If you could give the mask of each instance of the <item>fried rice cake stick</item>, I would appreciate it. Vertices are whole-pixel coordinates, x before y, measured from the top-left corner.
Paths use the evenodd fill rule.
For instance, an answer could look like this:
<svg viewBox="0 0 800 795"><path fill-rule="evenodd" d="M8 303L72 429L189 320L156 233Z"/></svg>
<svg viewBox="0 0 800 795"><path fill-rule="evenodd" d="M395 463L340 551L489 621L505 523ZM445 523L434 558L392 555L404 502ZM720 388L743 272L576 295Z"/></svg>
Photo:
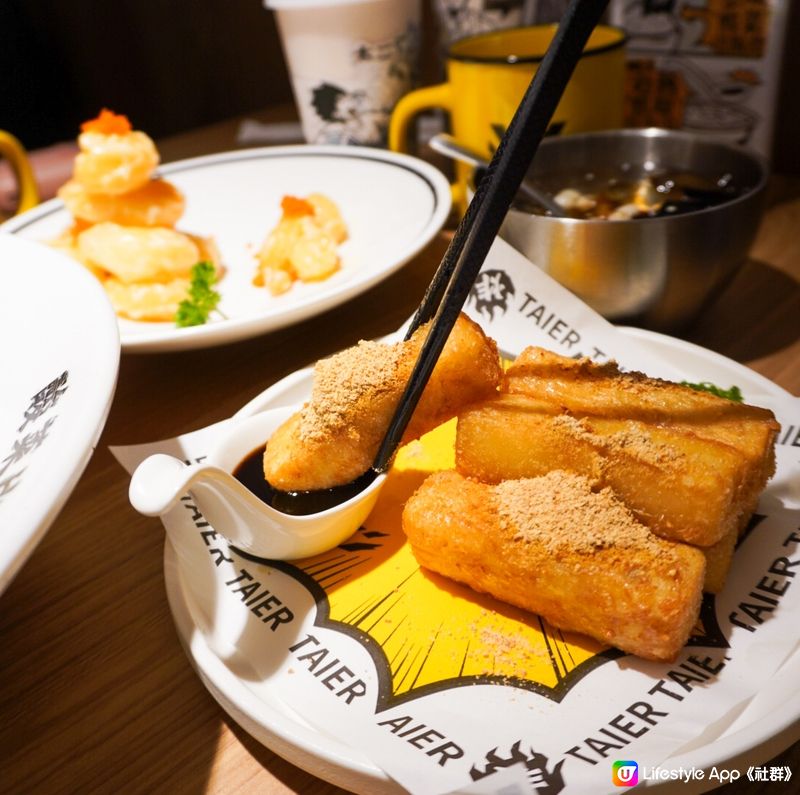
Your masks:
<svg viewBox="0 0 800 795"><path fill-rule="evenodd" d="M622 373L615 363L597 364L588 359L570 359L537 347L529 347L523 351L506 372L502 391L514 394L522 394L552 403L572 415L627 419L666 425L695 434L700 438L718 441L737 449L747 462L747 474L741 490L741 499L747 514L755 510L759 496L775 469L774 445L779 426L772 412L766 409L735 402L678 384L648 377L636 372Z"/></svg>
<svg viewBox="0 0 800 795"><path fill-rule="evenodd" d="M748 471L747 462L738 450L720 441L703 437L685 429L634 420L556 413L556 405L520 394L503 394L469 408L459 415L456 445L456 467L463 475L494 483L507 479L539 476L558 468L582 474L600 486L609 486L632 511L638 520L662 537L708 548L738 528L747 497L743 490Z"/></svg>
<svg viewBox="0 0 800 795"><path fill-rule="evenodd" d="M369 469L400 399L428 331L428 324L420 327L409 340L392 344L362 341L357 345L316 364L310 400L281 426L268 441L264 456L264 475L271 486L284 492L324 489L349 483ZM458 319L432 373L403 438L404 443L415 439L454 416L469 405L496 393L502 374L496 345L477 324L462 314Z"/></svg>
<svg viewBox="0 0 800 795"><path fill-rule="evenodd" d="M731 567L738 537L739 528L735 527L714 545L700 549L706 560L706 573L703 588L705 592L716 594L723 590Z"/></svg>
<svg viewBox="0 0 800 795"><path fill-rule="evenodd" d="M651 534L607 488L595 492L587 477L556 470L541 477L506 481L493 486L469 479L451 470L430 475L404 506L403 527L419 565L539 615L560 629L577 631L648 660L671 661L680 653L699 615L705 567L704 555L696 548L663 540Z"/></svg>

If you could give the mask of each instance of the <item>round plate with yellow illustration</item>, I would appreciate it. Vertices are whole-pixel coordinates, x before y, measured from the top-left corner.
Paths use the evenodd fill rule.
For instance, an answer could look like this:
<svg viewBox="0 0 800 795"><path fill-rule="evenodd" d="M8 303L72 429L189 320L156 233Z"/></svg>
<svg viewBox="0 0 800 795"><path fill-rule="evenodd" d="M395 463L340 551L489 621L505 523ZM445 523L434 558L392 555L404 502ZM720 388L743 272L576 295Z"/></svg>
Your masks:
<svg viewBox="0 0 800 795"><path fill-rule="evenodd" d="M590 696L594 674L623 655L587 638L553 628L540 619L419 569L401 534L398 518L403 502L428 471L452 465L452 422L400 451L377 508L359 532L331 553L292 563L269 563L280 587L289 588L305 611L317 610L315 623L345 634L361 643L373 660L381 686L379 706L387 708L461 688L460 699L469 698L470 684L511 686L553 705L577 687ZM368 793L398 792L400 787L360 750L310 724L289 706L257 658L264 637L235 639L230 633L245 625L224 599L208 598L207 593L224 591L231 583L205 582L215 579L213 567L191 566L191 556L166 543L165 568L168 596L181 639L206 686L224 709L252 735L286 759L320 777L352 791ZM761 763L797 739L800 710L800 655L794 651L751 700L730 710L668 760L670 767L729 765L745 771L748 764ZM623 331L684 372L687 380L739 385L747 399L757 403L760 396L786 399L786 393L759 375L723 357L670 338L637 330ZM247 404L237 416L303 401L310 391L311 370L291 375ZM695 639L697 646L724 647L712 610L701 616ZM597 792L610 789L609 764L597 767ZM680 786L682 792L709 789L714 782L707 779ZM264 597L252 586L247 598L248 607ZM543 712L530 715L531 732L542 718ZM197 543L199 560L209 553ZM452 618L442 632L441 616Z"/></svg>

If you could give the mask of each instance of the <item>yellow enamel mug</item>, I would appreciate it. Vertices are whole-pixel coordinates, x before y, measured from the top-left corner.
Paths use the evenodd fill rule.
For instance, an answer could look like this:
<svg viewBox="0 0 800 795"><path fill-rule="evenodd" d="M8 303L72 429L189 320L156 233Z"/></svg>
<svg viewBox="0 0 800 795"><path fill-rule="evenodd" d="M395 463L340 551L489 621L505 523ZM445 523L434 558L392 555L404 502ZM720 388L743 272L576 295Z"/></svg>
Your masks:
<svg viewBox="0 0 800 795"><path fill-rule="evenodd" d="M396 151L407 151L408 129L415 115L426 109L441 108L449 113L451 130L459 142L487 158L491 157L558 28L555 24L506 29L465 38L451 44L447 52L447 82L419 89L404 96L395 107L390 122L389 147ZM552 119L547 135L566 134L622 127L625 62L625 32L612 26L598 26L592 33ZM458 164L458 184L454 188L454 199L461 205L469 168Z"/></svg>
<svg viewBox="0 0 800 795"><path fill-rule="evenodd" d="M38 193L33 172L25 150L17 138L7 132L0 130L0 156L6 159L11 166L16 176L18 185L18 198L16 212L20 213L32 208L38 203Z"/></svg>

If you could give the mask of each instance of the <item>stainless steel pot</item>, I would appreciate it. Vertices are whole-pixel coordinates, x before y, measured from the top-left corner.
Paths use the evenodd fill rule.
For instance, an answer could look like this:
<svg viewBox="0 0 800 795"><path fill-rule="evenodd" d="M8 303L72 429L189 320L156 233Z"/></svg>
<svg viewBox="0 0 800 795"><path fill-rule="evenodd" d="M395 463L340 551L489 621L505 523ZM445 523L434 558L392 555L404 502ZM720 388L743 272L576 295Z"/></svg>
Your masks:
<svg viewBox="0 0 800 795"><path fill-rule="evenodd" d="M541 145L527 178L551 184L563 176L565 187L571 178L590 172L649 170L693 173L716 178L728 172L742 192L728 202L679 215L617 221L552 217L511 209L499 234L511 244L606 318L663 330L675 329L696 317L705 302L729 280L745 260L760 222L768 170L763 160L745 150L683 132L657 129L619 130L548 139Z"/></svg>

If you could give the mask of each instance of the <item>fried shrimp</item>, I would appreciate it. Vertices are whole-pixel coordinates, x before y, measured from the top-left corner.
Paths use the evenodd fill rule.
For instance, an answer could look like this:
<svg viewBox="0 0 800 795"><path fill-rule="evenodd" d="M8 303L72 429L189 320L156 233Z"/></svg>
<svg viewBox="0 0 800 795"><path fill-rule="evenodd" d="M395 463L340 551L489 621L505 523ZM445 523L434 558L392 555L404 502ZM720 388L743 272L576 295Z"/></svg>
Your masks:
<svg viewBox="0 0 800 795"><path fill-rule="evenodd" d="M127 118L104 110L97 118L85 123L78 138L79 151L74 164L74 179L90 193L123 194L140 188L148 182L159 161L159 156L153 140L143 132L133 130Z"/></svg>
<svg viewBox="0 0 800 795"><path fill-rule="evenodd" d="M58 195L74 218L92 224L111 222L127 226L150 226L173 227L184 212L185 200L180 191L171 183L165 180L155 179L130 192L122 194L98 193L88 191L78 180L70 180L59 189Z"/></svg>
<svg viewBox="0 0 800 795"><path fill-rule="evenodd" d="M348 236L347 229L336 205L332 200L321 194L311 194L304 198L284 196L281 204L282 216L279 222L270 232L258 254L258 270L252 282L257 286L266 286L272 295L278 295L287 291L297 279L306 282L325 280L340 268L339 246Z"/></svg>
<svg viewBox="0 0 800 795"><path fill-rule="evenodd" d="M116 312L119 316L138 321L170 321L174 319L180 302L186 298L190 283L189 278L183 277L164 282L149 282L127 283L111 276L103 282L107 294Z"/></svg>
<svg viewBox="0 0 800 795"><path fill-rule="evenodd" d="M188 277L192 266L200 260L200 251L194 241L188 236L170 229L146 227L125 227L111 223L103 223L92 226L78 235L77 246L80 257L93 266L104 270L124 283L169 281L177 277Z"/></svg>
<svg viewBox="0 0 800 795"><path fill-rule="evenodd" d="M103 283L112 305L119 316L138 321L171 321L175 318L180 302L187 298L190 282L188 277L179 277L166 281L147 281L126 283L115 277L107 277ZM219 252L212 238L206 238L186 233L186 235L197 248L200 260L213 264L219 277L225 271L222 266Z"/></svg>
<svg viewBox="0 0 800 795"><path fill-rule="evenodd" d="M317 193L307 195L306 200L313 208L316 223L338 244L346 240L348 236L347 228L336 204L325 195Z"/></svg>
<svg viewBox="0 0 800 795"><path fill-rule="evenodd" d="M174 230L185 209L185 199L175 185L152 174L160 158L153 141L144 133L133 130L127 118L104 109L97 117L83 124L79 138L80 151L75 161L73 178L61 187L58 194L73 218L73 225L52 241L52 245L64 251L80 262L101 281L118 315L137 321L175 321L181 301L188 300L193 267L202 262L212 263L218 279L223 272L218 251L212 239Z"/></svg>

